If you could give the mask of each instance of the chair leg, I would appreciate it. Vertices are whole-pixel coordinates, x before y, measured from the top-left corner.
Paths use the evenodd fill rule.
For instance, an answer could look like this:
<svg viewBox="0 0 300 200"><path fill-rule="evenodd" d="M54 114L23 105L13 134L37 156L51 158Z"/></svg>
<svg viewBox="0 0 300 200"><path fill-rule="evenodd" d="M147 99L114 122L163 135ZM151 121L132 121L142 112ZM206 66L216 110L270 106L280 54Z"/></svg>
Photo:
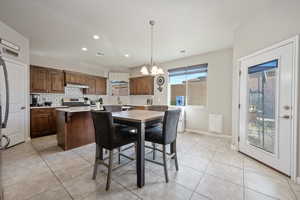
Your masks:
<svg viewBox="0 0 300 200"><path fill-rule="evenodd" d="M100 150L99 146L97 144L96 146L95 161L94 165L93 176L93 180L95 180L97 175L98 161Z"/></svg>
<svg viewBox="0 0 300 200"><path fill-rule="evenodd" d="M175 156L174 155L175 160L175 164L176 170L177 172L179 170L178 163L177 153L176 140L175 141L173 145Z"/></svg>
<svg viewBox="0 0 300 200"><path fill-rule="evenodd" d="M112 168L113 166L112 167L113 161L113 150L110 150L109 153L109 162L108 173L107 178L106 191L110 189L111 179Z"/></svg>
<svg viewBox="0 0 300 200"><path fill-rule="evenodd" d="M156 144L154 143L152 143L153 151L153 160L157 159L156 158Z"/></svg>
<svg viewBox="0 0 300 200"><path fill-rule="evenodd" d="M119 147L118 150L118 164L122 163L121 162L121 153L120 155L121 151L121 147Z"/></svg>
<svg viewBox="0 0 300 200"><path fill-rule="evenodd" d="M165 179L168 184L169 179L168 181L168 178L167 163L166 158L166 145L163 145L163 162L165 175Z"/></svg>

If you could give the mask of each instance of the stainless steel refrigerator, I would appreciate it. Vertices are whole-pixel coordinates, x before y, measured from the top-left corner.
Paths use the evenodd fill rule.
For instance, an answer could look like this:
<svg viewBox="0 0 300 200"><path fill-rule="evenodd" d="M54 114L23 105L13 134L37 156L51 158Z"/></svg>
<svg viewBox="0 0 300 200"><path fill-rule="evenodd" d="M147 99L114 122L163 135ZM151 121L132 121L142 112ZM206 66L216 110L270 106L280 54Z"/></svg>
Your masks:
<svg viewBox="0 0 300 200"><path fill-rule="evenodd" d="M2 129L6 128L8 119L9 111L9 91L8 78L7 69L5 63L0 54L0 64L1 68L0 69L0 73L4 73L4 83L0 82L1 85L5 85L5 90L4 94L1 94L0 92L0 200L2 200L4 199L3 195L2 180L2 151L9 146L10 139L9 141L9 139L6 135L2 134ZM2 105L1 98L2 95L5 95L5 105ZM1 69L2 67L2 71Z"/></svg>

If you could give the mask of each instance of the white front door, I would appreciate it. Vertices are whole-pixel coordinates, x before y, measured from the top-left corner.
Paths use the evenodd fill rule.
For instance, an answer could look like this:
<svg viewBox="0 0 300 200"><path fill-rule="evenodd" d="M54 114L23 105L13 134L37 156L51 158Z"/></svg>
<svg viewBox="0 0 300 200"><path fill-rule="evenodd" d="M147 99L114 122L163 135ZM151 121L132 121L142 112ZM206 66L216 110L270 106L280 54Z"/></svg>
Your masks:
<svg viewBox="0 0 300 200"><path fill-rule="evenodd" d="M294 105L293 106L294 90L295 87L293 77L294 56L295 52L293 43L288 43L241 60L240 63L240 106L239 151L240 151L290 176L291 174L292 138L293 124L292 116Z"/></svg>
<svg viewBox="0 0 300 200"><path fill-rule="evenodd" d="M8 123L6 128L2 130L2 134L7 135L10 139L10 146L20 143L25 141L26 123L26 97L27 99L26 90L26 79L27 77L26 66L13 61L4 59L5 61L8 73L9 89L9 114ZM1 98L2 105L6 105L5 98L5 93L4 78L3 73L0 73L0 81L1 85L0 86ZM4 111L1 113L4 114Z"/></svg>

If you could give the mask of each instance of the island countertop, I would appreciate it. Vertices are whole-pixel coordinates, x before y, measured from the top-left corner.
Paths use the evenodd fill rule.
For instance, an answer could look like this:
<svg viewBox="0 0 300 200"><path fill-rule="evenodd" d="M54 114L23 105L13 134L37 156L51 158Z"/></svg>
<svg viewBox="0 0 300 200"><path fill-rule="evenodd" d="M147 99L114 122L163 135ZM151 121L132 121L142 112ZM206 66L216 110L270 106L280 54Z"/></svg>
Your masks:
<svg viewBox="0 0 300 200"><path fill-rule="evenodd" d="M75 107L61 108L57 108L56 111L71 113L82 112L88 112L94 110L100 110L95 107L97 106L77 106L79 107Z"/></svg>

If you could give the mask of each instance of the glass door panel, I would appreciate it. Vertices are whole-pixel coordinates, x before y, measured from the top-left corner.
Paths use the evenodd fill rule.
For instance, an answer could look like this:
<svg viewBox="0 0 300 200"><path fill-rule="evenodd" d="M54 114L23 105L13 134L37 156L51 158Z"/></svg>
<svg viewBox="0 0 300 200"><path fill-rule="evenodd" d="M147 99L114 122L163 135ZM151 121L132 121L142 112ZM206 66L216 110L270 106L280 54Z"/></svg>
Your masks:
<svg viewBox="0 0 300 200"><path fill-rule="evenodd" d="M276 101L277 91L276 86L278 70L278 60L274 60L269 62L264 63L254 66L248 68L248 129L247 142L251 145L271 153L274 153L275 149L276 135Z"/></svg>

